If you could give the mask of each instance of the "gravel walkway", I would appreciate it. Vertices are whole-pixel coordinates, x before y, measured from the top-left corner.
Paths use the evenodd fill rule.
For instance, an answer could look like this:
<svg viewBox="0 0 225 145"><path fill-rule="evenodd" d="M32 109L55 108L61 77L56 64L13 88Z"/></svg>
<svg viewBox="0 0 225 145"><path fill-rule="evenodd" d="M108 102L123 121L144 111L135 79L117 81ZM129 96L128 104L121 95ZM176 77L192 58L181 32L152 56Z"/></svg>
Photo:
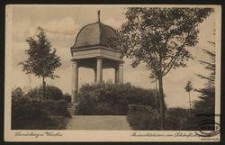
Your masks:
<svg viewBox="0 0 225 145"><path fill-rule="evenodd" d="M89 115L85 116L81 115L74 115L69 121L68 119L67 129L72 130L132 130L128 123L126 119L126 116L107 116L109 115L102 116L98 116L92 115L94 116Z"/></svg>

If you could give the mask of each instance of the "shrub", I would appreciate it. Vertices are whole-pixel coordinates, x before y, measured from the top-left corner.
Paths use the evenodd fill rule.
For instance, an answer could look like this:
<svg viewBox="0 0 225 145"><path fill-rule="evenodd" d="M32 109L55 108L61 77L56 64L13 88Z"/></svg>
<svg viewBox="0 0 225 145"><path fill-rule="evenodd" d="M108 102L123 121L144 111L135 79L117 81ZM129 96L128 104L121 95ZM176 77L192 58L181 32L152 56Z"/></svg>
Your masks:
<svg viewBox="0 0 225 145"><path fill-rule="evenodd" d="M131 127L136 130L160 130L160 115L159 111L149 106L137 105L130 105L129 108L127 119ZM189 110L181 108L171 108L165 111L165 121L166 125L165 126L165 130L195 130L196 128L196 126L191 119L193 115L189 112Z"/></svg>
<svg viewBox="0 0 225 145"><path fill-rule="evenodd" d="M22 89L18 88L12 91L12 100L11 127L13 129L64 129L66 124L65 125L65 121L64 117L68 117L69 115L67 110L66 103L65 101L58 101L50 100L52 101L47 100L45 101L36 99L29 97L23 93Z"/></svg>
<svg viewBox="0 0 225 145"><path fill-rule="evenodd" d="M26 129L41 128L43 124L44 123L49 122L49 121L47 117L47 113L41 110L41 102L36 100L32 100L31 98L26 97L22 97L20 98L12 99L12 129ZM43 123L42 122L41 124L42 120L46 120ZM46 121L47 119L48 121Z"/></svg>
<svg viewBox="0 0 225 145"><path fill-rule="evenodd" d="M43 97L43 87L41 86L42 87L37 87L28 91L28 93L26 95L27 97L39 99L49 99L58 100L63 99L63 95L62 91L58 88L54 86L51 86L47 85L46 88L45 94L45 98L41 98Z"/></svg>
<svg viewBox="0 0 225 145"><path fill-rule="evenodd" d="M192 118L193 114L192 115L189 109L179 108L171 108L166 111L166 129L169 130L192 130L196 129L196 124L193 124L192 121L194 121L190 118Z"/></svg>
<svg viewBox="0 0 225 145"><path fill-rule="evenodd" d="M68 103L71 103L71 95L70 95L67 93L63 95L63 99Z"/></svg>
<svg viewBox="0 0 225 145"><path fill-rule="evenodd" d="M12 91L12 97L13 99L20 98L24 96L24 94L23 90L19 87L17 88Z"/></svg>
<svg viewBox="0 0 225 145"><path fill-rule="evenodd" d="M83 86L82 87L79 92L77 102L78 102L77 109L76 107L77 114L88 115L126 115L128 111L128 105L131 104L149 105L153 108L157 108L156 101L156 91L152 90L147 90L135 87L127 83L128 84L119 84L105 83L101 83L99 84L87 84Z"/></svg>
<svg viewBox="0 0 225 145"><path fill-rule="evenodd" d="M158 111L149 106L139 105L129 105L129 113L128 111L127 119L131 127L135 130L156 130L160 129L160 115Z"/></svg>
<svg viewBox="0 0 225 145"><path fill-rule="evenodd" d="M48 113L48 115L58 116L71 117L71 116L68 110L67 109L67 102L63 100L55 101L57 100L44 100L42 103L42 108L44 112Z"/></svg>

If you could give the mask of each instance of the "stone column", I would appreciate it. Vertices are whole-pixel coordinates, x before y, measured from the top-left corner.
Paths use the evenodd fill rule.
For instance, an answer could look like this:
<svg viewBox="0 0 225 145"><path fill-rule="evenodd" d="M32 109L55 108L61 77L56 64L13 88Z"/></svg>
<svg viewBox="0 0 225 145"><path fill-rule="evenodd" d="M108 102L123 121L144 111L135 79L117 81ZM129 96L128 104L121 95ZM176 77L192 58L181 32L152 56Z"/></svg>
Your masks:
<svg viewBox="0 0 225 145"><path fill-rule="evenodd" d="M123 62L122 62L120 63L119 64L119 83L123 83Z"/></svg>
<svg viewBox="0 0 225 145"><path fill-rule="evenodd" d="M102 81L102 76L103 78L102 73L102 65L103 59L101 58L97 58L97 83L103 82Z"/></svg>
<svg viewBox="0 0 225 145"><path fill-rule="evenodd" d="M94 82L97 83L97 71L95 67L94 72Z"/></svg>
<svg viewBox="0 0 225 145"><path fill-rule="evenodd" d="M77 98L78 92L78 64L77 60L72 60L72 103L75 103Z"/></svg>
<svg viewBox="0 0 225 145"><path fill-rule="evenodd" d="M116 66L115 69L115 83L118 83L119 81L119 66Z"/></svg>

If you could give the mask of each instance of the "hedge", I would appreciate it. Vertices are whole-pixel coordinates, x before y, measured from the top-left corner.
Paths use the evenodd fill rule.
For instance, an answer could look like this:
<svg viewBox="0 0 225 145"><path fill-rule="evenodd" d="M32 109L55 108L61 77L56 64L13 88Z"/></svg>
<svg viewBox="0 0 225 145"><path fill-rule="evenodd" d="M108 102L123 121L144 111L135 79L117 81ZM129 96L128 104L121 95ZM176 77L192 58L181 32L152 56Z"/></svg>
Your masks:
<svg viewBox="0 0 225 145"><path fill-rule="evenodd" d="M70 115L67 109L67 104L65 101L47 100L40 100L32 97L28 97L20 88L18 88L12 91L12 100L11 127L13 129L65 129L66 124L65 119L65 118L70 117Z"/></svg>
<svg viewBox="0 0 225 145"><path fill-rule="evenodd" d="M28 97L36 99L44 100L46 99L59 100L64 98L63 94L61 90L61 89L58 88L54 86L47 85L45 89L45 98L43 98L43 88L42 86L31 89L30 89L26 95Z"/></svg>
<svg viewBox="0 0 225 145"><path fill-rule="evenodd" d="M148 90L132 86L132 85L128 83L126 84L119 84L105 83L102 83L98 84L86 84L82 86L79 92L77 102L76 114L83 115L126 115L128 111L128 105L131 104L149 105L153 108L158 108L156 102L156 91L154 90Z"/></svg>
<svg viewBox="0 0 225 145"><path fill-rule="evenodd" d="M135 130L160 130L160 114L159 110L153 108L149 106L139 105L129 105L129 109L127 117L127 119L131 127ZM193 121L193 115L188 109L178 108L171 108L165 111L165 130L195 130L197 126Z"/></svg>
<svg viewBox="0 0 225 145"><path fill-rule="evenodd" d="M64 100L58 100L60 101L52 100L46 100L42 101L42 104L41 104L43 111L47 112L49 115L56 116L71 117L71 116L68 110L67 109L67 102Z"/></svg>
<svg viewBox="0 0 225 145"><path fill-rule="evenodd" d="M127 117L127 119L131 127L135 130L159 130L160 128L160 123L159 118L160 120L160 115L158 111L149 106L141 105L129 105L129 109Z"/></svg>

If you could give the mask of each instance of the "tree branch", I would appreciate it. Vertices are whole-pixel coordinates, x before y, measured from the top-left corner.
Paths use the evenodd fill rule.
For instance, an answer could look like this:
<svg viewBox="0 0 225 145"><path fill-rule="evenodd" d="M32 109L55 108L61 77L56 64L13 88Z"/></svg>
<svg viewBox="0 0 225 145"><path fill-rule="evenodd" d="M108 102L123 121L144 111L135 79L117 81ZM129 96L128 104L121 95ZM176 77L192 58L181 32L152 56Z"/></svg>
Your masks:
<svg viewBox="0 0 225 145"><path fill-rule="evenodd" d="M145 38L146 42L148 41L146 35L144 33L144 29L140 22L139 16L137 16L138 25L140 30L141 30L142 34L143 36L144 34L144 40ZM153 53L148 53L150 57L151 60L156 59L157 59L157 56L154 52L155 56L154 58L152 55ZM152 69L156 72L158 72L157 67L155 64L151 64L153 65ZM157 49L157 48L156 47L156 49Z"/></svg>
<svg viewBox="0 0 225 145"><path fill-rule="evenodd" d="M188 35L185 39L185 40L182 45L177 48L179 49L177 53L173 56L168 64L162 72L163 76L164 76L169 73L169 71L173 68L174 64L174 63L180 54L185 45L185 43L186 43L188 38L190 35L191 30L190 32L189 30ZM167 68L167 72L166 70Z"/></svg>

